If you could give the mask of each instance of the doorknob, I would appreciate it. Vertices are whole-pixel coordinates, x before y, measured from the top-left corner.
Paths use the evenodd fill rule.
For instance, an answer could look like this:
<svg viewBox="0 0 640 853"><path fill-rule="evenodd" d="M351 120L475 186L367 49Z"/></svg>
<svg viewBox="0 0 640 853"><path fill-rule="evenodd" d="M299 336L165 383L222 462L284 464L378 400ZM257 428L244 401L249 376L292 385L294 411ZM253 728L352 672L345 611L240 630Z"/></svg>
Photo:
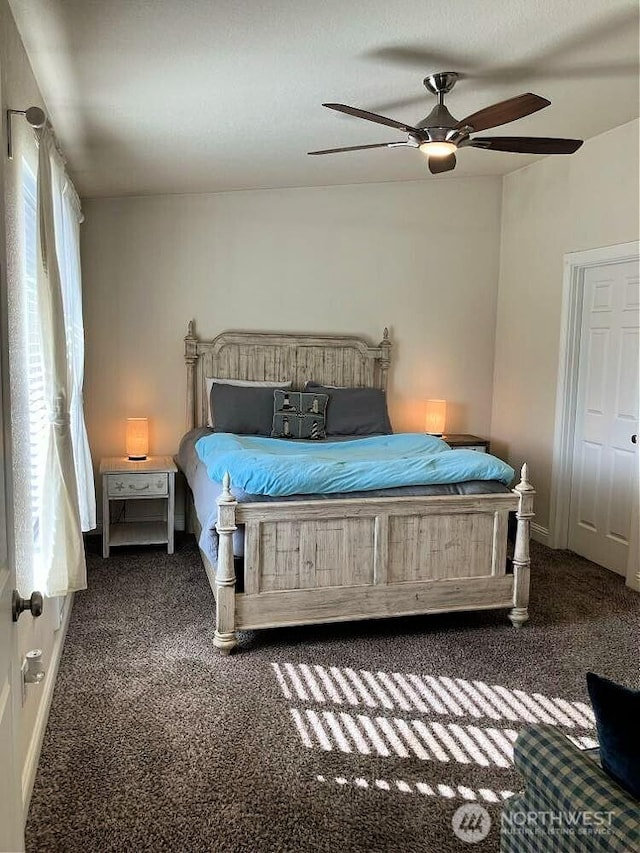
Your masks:
<svg viewBox="0 0 640 853"><path fill-rule="evenodd" d="M33 617L39 617L43 611L43 597L41 593L37 591L33 591L29 599L22 599L17 589L13 590L12 599L12 619L16 623L21 613L26 610L30 610Z"/></svg>
<svg viewBox="0 0 640 853"><path fill-rule="evenodd" d="M635 434L631 436L631 441L633 444L637 444L637 438L638 438L637 434Z"/></svg>

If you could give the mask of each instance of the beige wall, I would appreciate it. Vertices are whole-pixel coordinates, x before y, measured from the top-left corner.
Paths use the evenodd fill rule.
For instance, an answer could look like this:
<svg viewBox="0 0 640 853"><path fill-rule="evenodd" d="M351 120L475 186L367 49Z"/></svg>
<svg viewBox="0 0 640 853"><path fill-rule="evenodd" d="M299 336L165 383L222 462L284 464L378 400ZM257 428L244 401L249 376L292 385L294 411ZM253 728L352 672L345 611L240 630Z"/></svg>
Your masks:
<svg viewBox="0 0 640 853"><path fill-rule="evenodd" d="M6 271L8 305L14 305L21 290L20 219L20 166L24 155L35 168L37 153L33 133L21 116L14 119L14 158L10 162L6 156L5 112L7 108L20 109L33 105L44 106L6 0L0 0L0 63L2 102L2 118L0 167L3 187L0 203L6 228L6 246L0 241L0 264ZM48 600L41 618L34 619L28 614L23 615L16 626L19 661L29 649L38 648L43 649L43 661L48 674L42 685L28 687L27 700L19 715L18 722L20 733L19 760L23 770L23 790L29 795L30 773L35 771L35 762L46 717L46 704L51 695L53 672L52 660L60 651L60 637L56 630L58 601ZM16 511L16 526L20 529L20 519L28 519L29 508L24 506L20 482L29 476L29 462L28 449L23 442L15 441L9 466L16 482L10 502ZM25 400L11 398L11 416L5 408L4 417L15 422L25 417ZM13 335L17 332L12 315L8 324ZM2 306L3 322L6 318L3 292ZM29 595L32 590L20 590L24 594ZM6 394L5 407L9 398Z"/></svg>
<svg viewBox="0 0 640 853"><path fill-rule="evenodd" d="M447 429L491 436L495 452L517 466L527 460L538 492L536 523L545 531L548 523L564 253L638 239L638 121L587 141L572 157L550 157L502 179L490 178L196 195L86 200L82 240L87 358L85 406L93 457L123 453L125 417L149 415L153 452L174 452L184 419L182 340L188 318L195 317L202 337L230 328L356 332L378 341L383 325L389 325L395 347L389 399L395 429L422 430L422 399L432 396L450 400Z"/></svg>
<svg viewBox="0 0 640 853"><path fill-rule="evenodd" d="M490 423L502 181L495 178L472 179L176 196L85 200L82 245L86 339L85 407L93 458L124 453L124 418L139 415L150 417L151 452L175 453L184 425L185 373L182 342L189 318L196 317L200 336L211 336L229 328L360 333L378 343L387 324L394 344L390 400L391 418L397 430L423 430L423 399L442 396L450 402L449 431L470 431L487 436Z"/></svg>
<svg viewBox="0 0 640 853"><path fill-rule="evenodd" d="M497 451L515 465L527 460L537 489L536 522L546 530L548 525L563 275L563 257L566 253L632 241L639 239L638 164L639 121L635 121L590 140L572 157L551 157L505 177L502 210L502 240L496 338L494 389L491 435Z"/></svg>

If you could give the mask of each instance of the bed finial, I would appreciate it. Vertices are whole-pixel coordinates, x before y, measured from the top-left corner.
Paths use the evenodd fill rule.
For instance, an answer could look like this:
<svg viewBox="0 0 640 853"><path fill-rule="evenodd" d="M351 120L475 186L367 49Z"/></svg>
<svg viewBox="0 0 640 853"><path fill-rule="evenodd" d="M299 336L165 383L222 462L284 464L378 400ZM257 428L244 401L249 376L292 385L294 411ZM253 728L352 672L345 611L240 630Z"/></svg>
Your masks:
<svg viewBox="0 0 640 853"><path fill-rule="evenodd" d="M195 427L195 405L196 401L195 376L195 365L198 358L197 345L198 341L195 335L195 322L192 318L188 323L188 327L187 334L184 339L184 356L187 369L186 423L187 432Z"/></svg>
<svg viewBox="0 0 640 853"><path fill-rule="evenodd" d="M384 327L383 334L383 339L379 345L380 349L379 367L380 371L380 387L386 391L387 387L387 380L391 357L390 356L391 346L388 327Z"/></svg>
<svg viewBox="0 0 640 853"><path fill-rule="evenodd" d="M529 547L531 519L534 518L533 505L535 490L528 478L528 465L524 463L521 469L521 480L514 488L519 497L519 504L516 514L517 524L513 558L512 562L514 579L513 607L509 614L509 618L515 627L520 627L529 619L528 612L530 569L530 552Z"/></svg>
<svg viewBox="0 0 640 853"><path fill-rule="evenodd" d="M521 468L521 478L519 484L514 488L519 492L527 492L534 491L534 487L532 485L529 481L528 476L528 467L527 463L524 463Z"/></svg>
<svg viewBox="0 0 640 853"><path fill-rule="evenodd" d="M222 502L227 503L231 502L235 500L230 490L230 475L228 471L224 473L222 480L222 492L218 500L218 503Z"/></svg>
<svg viewBox="0 0 640 853"><path fill-rule="evenodd" d="M222 479L223 491L217 499L218 513L216 528L218 535L218 557L215 576L216 598L216 625L213 642L222 654L228 655L238 642L235 627L235 586L236 582L233 551L233 535L236 531L235 514L237 503L230 491L230 475L226 471Z"/></svg>

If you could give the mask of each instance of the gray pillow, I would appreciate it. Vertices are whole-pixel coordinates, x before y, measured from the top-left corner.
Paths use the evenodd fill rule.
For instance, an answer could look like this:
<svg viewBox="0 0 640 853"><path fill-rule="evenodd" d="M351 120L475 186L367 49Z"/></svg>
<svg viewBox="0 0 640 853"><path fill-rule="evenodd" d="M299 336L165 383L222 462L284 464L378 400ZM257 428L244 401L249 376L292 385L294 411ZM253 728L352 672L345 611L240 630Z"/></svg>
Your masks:
<svg viewBox="0 0 640 853"><path fill-rule="evenodd" d="M328 398L327 394L315 393L292 392L288 390L277 390L272 393L274 399L272 437L294 439L322 439L326 437L325 426L325 415Z"/></svg>
<svg viewBox="0 0 640 853"><path fill-rule="evenodd" d="M205 377L207 401L208 399L208 420L207 425L212 428L214 424L213 412L211 404L211 390L214 383L217 384L231 385L247 387L291 388L292 381L284 382L265 380L250 380L232 379L213 377Z"/></svg>
<svg viewBox="0 0 640 853"><path fill-rule="evenodd" d="M327 394L329 399L326 417L326 436L393 434L387 408L386 396L383 390L372 388L335 388L310 381L305 384L305 390Z"/></svg>
<svg viewBox="0 0 640 853"><path fill-rule="evenodd" d="M272 430L274 391L273 387L249 387L226 385L214 383L211 390L211 408L215 413L214 432L223 432L239 434L270 436Z"/></svg>

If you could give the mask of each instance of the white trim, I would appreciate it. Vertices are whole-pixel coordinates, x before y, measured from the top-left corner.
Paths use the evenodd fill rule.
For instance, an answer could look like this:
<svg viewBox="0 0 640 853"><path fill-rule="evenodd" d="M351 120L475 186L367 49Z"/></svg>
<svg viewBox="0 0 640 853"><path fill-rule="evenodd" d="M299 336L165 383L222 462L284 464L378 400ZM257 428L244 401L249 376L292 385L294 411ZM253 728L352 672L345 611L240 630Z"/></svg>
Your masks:
<svg viewBox="0 0 640 853"><path fill-rule="evenodd" d="M640 530L638 524L632 523L631 537L629 545L629 557L626 572L626 585L640 593ZM639 515L640 499L640 495L636 488L633 500L632 513L632 519L638 519Z"/></svg>
<svg viewBox="0 0 640 853"><path fill-rule="evenodd" d="M42 744L48 720L58 670L73 605L73 593L69 593L62 611L62 622L55 634L55 639L46 676L42 684L43 695L42 695L22 769L22 791L23 819L25 823L28 815L29 807L39 761Z"/></svg>
<svg viewBox="0 0 640 853"><path fill-rule="evenodd" d="M570 493L576 406L584 278L586 269L614 263L622 263L638 259L640 252L640 241L632 242L566 254L564 258L563 290L557 389L550 502L549 545L553 548L566 548L568 542Z"/></svg>
<svg viewBox="0 0 640 853"><path fill-rule="evenodd" d="M535 522L531 522L531 538L535 541L547 546L549 546L549 530L541 525L540 525Z"/></svg>

